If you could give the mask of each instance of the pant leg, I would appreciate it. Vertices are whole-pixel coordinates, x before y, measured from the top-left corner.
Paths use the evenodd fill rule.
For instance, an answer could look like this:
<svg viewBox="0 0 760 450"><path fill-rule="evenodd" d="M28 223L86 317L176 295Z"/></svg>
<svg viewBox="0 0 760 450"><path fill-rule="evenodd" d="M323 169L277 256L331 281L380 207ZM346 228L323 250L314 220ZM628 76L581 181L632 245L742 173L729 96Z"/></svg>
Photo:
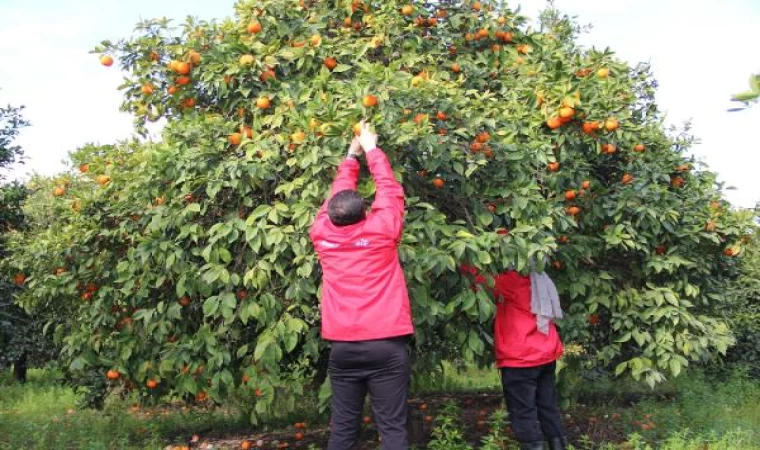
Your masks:
<svg viewBox="0 0 760 450"><path fill-rule="evenodd" d="M373 413L381 439L381 449L386 450L407 450L409 446L407 423L408 408L407 403L410 374L410 357L408 347L405 339L392 339L390 340L373 341L370 353L375 354L382 364L373 371L369 378L368 385Z"/></svg>
<svg viewBox="0 0 760 450"><path fill-rule="evenodd" d="M538 380L537 398L538 417L544 434L548 439L566 436L566 431L562 423L559 407L559 398L556 387L555 377L556 363L553 362L542 367Z"/></svg>
<svg viewBox="0 0 760 450"><path fill-rule="evenodd" d="M327 450L349 450L354 448L357 443L361 427L360 425L367 388L366 383L366 373L355 360L358 349L354 343L346 342L333 342L331 349L328 370L332 389L331 428Z"/></svg>
<svg viewBox="0 0 760 450"><path fill-rule="evenodd" d="M543 441L543 435L539 427L537 407L536 403L539 368L501 368L503 390L512 427L516 439L521 443L529 443Z"/></svg>

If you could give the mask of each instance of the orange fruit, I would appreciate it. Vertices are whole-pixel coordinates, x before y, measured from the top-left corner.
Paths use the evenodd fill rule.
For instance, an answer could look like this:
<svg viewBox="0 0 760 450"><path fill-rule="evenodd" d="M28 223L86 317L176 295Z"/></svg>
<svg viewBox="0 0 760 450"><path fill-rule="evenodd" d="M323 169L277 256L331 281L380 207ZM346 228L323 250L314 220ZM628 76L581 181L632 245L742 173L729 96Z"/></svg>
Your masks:
<svg viewBox="0 0 760 450"><path fill-rule="evenodd" d="M177 84L182 86L186 85L190 83L190 78L187 76L181 76L177 78Z"/></svg>
<svg viewBox="0 0 760 450"><path fill-rule="evenodd" d="M567 209L566 211L568 215L574 216L578 215L581 211L582 210L578 207L576 206L572 206L568 208Z"/></svg>
<svg viewBox="0 0 760 450"><path fill-rule="evenodd" d="M482 7L482 5L480 1L475 1L472 6L475 11L481 11Z"/></svg>
<svg viewBox="0 0 760 450"><path fill-rule="evenodd" d="M612 154L616 153L616 147L612 144L606 144L602 145L602 153L607 154Z"/></svg>
<svg viewBox="0 0 760 450"><path fill-rule="evenodd" d="M111 380L115 380L119 378L120 376L120 374L118 370L112 369L107 371L107 379Z"/></svg>
<svg viewBox="0 0 760 450"><path fill-rule="evenodd" d="M562 126L562 122L559 117L552 117L546 121L547 126L551 129L553 130L558 128Z"/></svg>
<svg viewBox="0 0 760 450"><path fill-rule="evenodd" d="M416 124L419 124L428 119L428 115L426 114L422 114L420 113L415 116L413 120Z"/></svg>
<svg viewBox="0 0 760 450"><path fill-rule="evenodd" d="M56 186L53 190L53 195L57 197L63 196L64 195L66 191L64 187L60 186Z"/></svg>
<svg viewBox="0 0 760 450"><path fill-rule="evenodd" d="M436 26L438 23L438 19L435 17L428 17L427 21L427 25L431 27Z"/></svg>
<svg viewBox="0 0 760 450"><path fill-rule="evenodd" d="M304 439L304 434L301 432L297 432L294 437L296 441L300 441Z"/></svg>
<svg viewBox="0 0 760 450"><path fill-rule="evenodd" d="M177 90L177 87L173 85L167 88L167 92L169 95L173 95L176 94Z"/></svg>
<svg viewBox="0 0 760 450"><path fill-rule="evenodd" d="M333 70L337 65L338 64L336 59L332 57L328 57L324 59L324 64L329 70Z"/></svg>
<svg viewBox="0 0 760 450"><path fill-rule="evenodd" d="M562 269L563 265L561 261L553 261L552 263L552 267L557 270L558 270Z"/></svg>
<svg viewBox="0 0 760 450"><path fill-rule="evenodd" d="M510 43L513 39L514 35L513 33L508 31L509 32L504 32L504 34L502 36L502 41L506 43Z"/></svg>
<svg viewBox="0 0 760 450"><path fill-rule="evenodd" d="M244 126L241 131L242 131L245 136L250 139L253 135L252 129L250 127L246 126Z"/></svg>
<svg viewBox="0 0 760 450"><path fill-rule="evenodd" d="M178 300L178 302L182 307L186 307L190 305L191 301L189 297L185 296L184 296Z"/></svg>
<svg viewBox="0 0 760 450"><path fill-rule="evenodd" d="M604 124L605 128L609 131L614 131L619 127L619 123L617 119L615 118L608 118L605 122Z"/></svg>
<svg viewBox="0 0 760 450"><path fill-rule="evenodd" d="M716 224L709 220L705 226L705 230L709 232L711 232L715 230L716 228Z"/></svg>
<svg viewBox="0 0 760 450"><path fill-rule="evenodd" d="M573 108L565 106L564 106L559 109L559 116L562 118L570 118L574 116L575 112Z"/></svg>
<svg viewBox="0 0 760 450"><path fill-rule="evenodd" d="M567 190L565 194L565 199L569 201L571 201L575 199L576 197L576 191L574 190Z"/></svg>
<svg viewBox="0 0 760 450"><path fill-rule="evenodd" d="M141 92L145 95L149 95L153 94L154 90L153 84L147 83L141 87Z"/></svg>
<svg viewBox="0 0 760 450"><path fill-rule="evenodd" d="M189 108L193 108L196 104L196 102L194 98L190 97L191 98L187 98L184 103L184 107Z"/></svg>
<svg viewBox="0 0 760 450"><path fill-rule="evenodd" d="M369 424L373 421L372 420L370 416L364 416L363 419L363 423L365 424Z"/></svg>
<svg viewBox="0 0 760 450"><path fill-rule="evenodd" d="M639 152L644 152L645 150L645 146L642 144L638 144L634 146L634 151Z"/></svg>
<svg viewBox="0 0 760 450"><path fill-rule="evenodd" d="M181 75L186 75L190 73L191 67L189 63L185 62L179 62L176 66L176 72L180 74Z"/></svg>
<svg viewBox="0 0 760 450"><path fill-rule="evenodd" d="M23 285L25 283L26 277L23 273L16 273L18 274L14 275L13 280L14 284L18 285L19 286Z"/></svg>
<svg viewBox="0 0 760 450"><path fill-rule="evenodd" d="M506 24L506 17L500 16L499 18L498 16L497 23L502 26Z"/></svg>
<svg viewBox="0 0 760 450"><path fill-rule="evenodd" d="M485 143L489 141L490 139L490 134L487 132L481 132L483 133L479 133L476 137L476 141L480 143Z"/></svg>
<svg viewBox="0 0 760 450"><path fill-rule="evenodd" d="M228 138L230 144L234 145L238 145L242 142L242 137L241 133L232 133Z"/></svg>
<svg viewBox="0 0 760 450"><path fill-rule="evenodd" d="M590 188L590 181L586 180L582 182L582 189L586 190Z"/></svg>
<svg viewBox="0 0 760 450"><path fill-rule="evenodd" d="M240 57L239 62L242 65L249 65L253 63L254 61L254 56L250 54L245 54Z"/></svg>
<svg viewBox="0 0 760 450"><path fill-rule="evenodd" d="M483 147L483 144L479 142L473 142L470 146L470 150L475 153L477 153L481 151Z"/></svg>
<svg viewBox="0 0 760 450"><path fill-rule="evenodd" d="M451 71L455 73L459 73L461 70L460 64L455 62L456 63L453 63L451 67Z"/></svg>
<svg viewBox="0 0 760 450"><path fill-rule="evenodd" d="M547 164L547 167L549 171L556 172L558 171L560 167L560 163L555 161L556 162L551 162Z"/></svg>
<svg viewBox="0 0 760 450"><path fill-rule="evenodd" d="M276 75L274 71L270 69L269 69L261 73L259 78L261 82L266 82L270 79L276 79Z"/></svg>
<svg viewBox="0 0 760 450"><path fill-rule="evenodd" d="M241 444L241 449L244 450L249 450L253 448L252 443L249 441L242 441Z"/></svg>
<svg viewBox="0 0 760 450"><path fill-rule="evenodd" d="M691 170L691 167L687 164L683 164L675 167L675 171L680 172L687 172Z"/></svg>
<svg viewBox="0 0 760 450"><path fill-rule="evenodd" d="M414 9L412 5L406 5L402 7L401 12L404 16L409 16L413 13Z"/></svg>
<svg viewBox="0 0 760 450"><path fill-rule="evenodd" d="M247 31L251 34L256 34L262 31L262 27L261 23L256 21L257 22L252 22L248 24L247 29Z"/></svg>
<svg viewBox="0 0 760 450"><path fill-rule="evenodd" d="M257 397L261 397L263 394L262 390L258 388L255 391L255 396Z"/></svg>
<svg viewBox="0 0 760 450"><path fill-rule="evenodd" d="M443 9L437 9L436 11L436 15L440 18L445 18L447 15L447 11Z"/></svg>
<svg viewBox="0 0 760 450"><path fill-rule="evenodd" d="M268 109L271 105L271 103L268 97L261 97L256 100L256 104L257 108L262 109Z"/></svg>
<svg viewBox="0 0 760 450"><path fill-rule="evenodd" d="M476 33L476 39L484 39L489 37L489 31L486 29L485 28L478 30Z"/></svg>
<svg viewBox="0 0 760 450"><path fill-rule="evenodd" d="M378 104L378 99L373 95L367 95L362 99L362 104L365 108L369 108L374 107Z"/></svg>
<svg viewBox="0 0 760 450"><path fill-rule="evenodd" d="M156 380L152 379L148 379L150 380L147 380L146 385L149 389L153 389L157 387L158 384Z"/></svg>
<svg viewBox="0 0 760 450"><path fill-rule="evenodd" d="M668 248L664 245L662 244L658 246L657 246L655 250L656 254L661 255L665 253L667 249Z"/></svg>
<svg viewBox="0 0 760 450"><path fill-rule="evenodd" d="M98 175L96 178L96 180L102 187L110 182L110 177L106 175Z"/></svg>
<svg viewBox="0 0 760 450"><path fill-rule="evenodd" d="M438 111L436 115L436 118L439 120L443 121L447 120L447 114L441 111Z"/></svg>
<svg viewBox="0 0 760 450"><path fill-rule="evenodd" d="M591 134L599 128L599 123L597 122L584 122L582 126L582 129L585 134Z"/></svg>
<svg viewBox="0 0 760 450"><path fill-rule="evenodd" d="M608 68L600 68L597 72L597 77L600 78L606 78L609 76L610 72Z"/></svg>
<svg viewBox="0 0 760 450"><path fill-rule="evenodd" d="M735 254L734 250L731 248L726 248L723 252L724 255L730 257L734 256Z"/></svg>
<svg viewBox="0 0 760 450"><path fill-rule="evenodd" d="M444 180L440 178L437 178L433 180L433 185L438 189L439 189L443 188L445 184Z"/></svg>
<svg viewBox="0 0 760 450"><path fill-rule="evenodd" d="M201 61L201 54L195 51L190 51L189 54L190 61L195 65L199 65Z"/></svg>
<svg viewBox="0 0 760 450"><path fill-rule="evenodd" d="M633 182L633 177L631 174L625 173L627 174L624 174L621 180L623 184L629 184L632 180Z"/></svg>
<svg viewBox="0 0 760 450"><path fill-rule="evenodd" d="M682 177L678 176L671 178L671 186L679 188L684 186L685 181Z"/></svg>
<svg viewBox="0 0 760 450"><path fill-rule="evenodd" d="M112 57L109 55L102 55L100 59L101 64L107 67L108 67L112 66L114 61Z"/></svg>

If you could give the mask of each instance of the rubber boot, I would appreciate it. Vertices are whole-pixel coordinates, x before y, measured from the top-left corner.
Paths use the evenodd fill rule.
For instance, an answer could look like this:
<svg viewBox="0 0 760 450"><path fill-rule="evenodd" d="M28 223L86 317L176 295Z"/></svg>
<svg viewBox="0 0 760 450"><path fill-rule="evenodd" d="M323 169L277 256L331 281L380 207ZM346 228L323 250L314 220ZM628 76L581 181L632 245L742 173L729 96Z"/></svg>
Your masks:
<svg viewBox="0 0 760 450"><path fill-rule="evenodd" d="M542 441L537 441L539 442L524 443L520 443L520 450L544 450L544 442Z"/></svg>
<svg viewBox="0 0 760 450"><path fill-rule="evenodd" d="M549 446L549 450L565 450L567 447L568 443L567 438L563 436L564 437L557 437L551 438L548 442Z"/></svg>

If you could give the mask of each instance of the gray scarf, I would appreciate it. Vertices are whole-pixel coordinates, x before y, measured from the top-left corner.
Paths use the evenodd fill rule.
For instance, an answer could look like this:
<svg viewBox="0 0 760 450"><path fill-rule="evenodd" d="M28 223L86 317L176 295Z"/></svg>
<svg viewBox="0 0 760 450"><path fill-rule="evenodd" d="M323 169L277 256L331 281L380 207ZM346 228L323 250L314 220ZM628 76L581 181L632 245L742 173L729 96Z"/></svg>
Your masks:
<svg viewBox="0 0 760 450"><path fill-rule="evenodd" d="M561 319L563 315L557 290L553 282L546 273L530 272L531 286L531 312L536 315L537 321L537 327L540 332L547 335L549 331L549 323L555 319Z"/></svg>

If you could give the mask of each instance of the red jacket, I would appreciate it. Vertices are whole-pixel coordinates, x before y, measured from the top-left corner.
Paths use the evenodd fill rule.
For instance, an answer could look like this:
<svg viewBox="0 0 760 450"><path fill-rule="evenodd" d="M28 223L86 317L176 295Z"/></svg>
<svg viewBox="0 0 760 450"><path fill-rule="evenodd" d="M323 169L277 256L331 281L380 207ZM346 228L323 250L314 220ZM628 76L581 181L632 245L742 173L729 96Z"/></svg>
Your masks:
<svg viewBox="0 0 760 450"><path fill-rule="evenodd" d="M546 335L537 330L536 316L531 311L531 282L529 276L523 276L514 271L506 271L495 276L493 293L497 301L497 308L494 326L494 344L497 367L534 367L550 363L560 358L563 351L563 346L554 323L549 323L549 333ZM485 278L477 273L474 268L465 266L463 270L475 275L475 282L481 284L485 282Z"/></svg>
<svg viewBox="0 0 760 450"><path fill-rule="evenodd" d="M328 198L321 208L310 230L310 235L322 267L323 277L321 306L322 320L322 337L327 340L340 341L358 341L380 339L413 334L410 305L404 275L399 260L397 247L402 235L404 210L404 194L402 186L395 180L390 163L382 150L376 149L366 153L366 159L376 185L375 199L365 220L349 226L334 226L330 220L327 211ZM340 166L331 190L331 196L343 190L355 190L359 175L359 162L348 157Z"/></svg>

